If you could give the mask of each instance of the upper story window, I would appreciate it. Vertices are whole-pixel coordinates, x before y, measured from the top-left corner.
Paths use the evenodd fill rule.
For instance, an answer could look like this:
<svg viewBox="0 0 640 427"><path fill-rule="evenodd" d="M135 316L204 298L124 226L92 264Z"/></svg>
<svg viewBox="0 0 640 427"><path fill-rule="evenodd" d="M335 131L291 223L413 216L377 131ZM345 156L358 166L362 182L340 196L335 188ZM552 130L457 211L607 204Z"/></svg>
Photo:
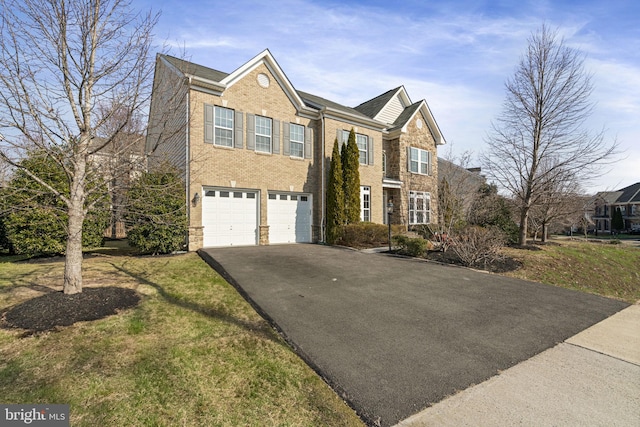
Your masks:
<svg viewBox="0 0 640 427"><path fill-rule="evenodd" d="M229 147L233 147L235 143L238 147L242 147L242 137L240 136L238 140L234 142L234 125L242 126L242 114L231 109L208 104L204 104L204 142L213 144L217 146Z"/></svg>
<svg viewBox="0 0 640 427"><path fill-rule="evenodd" d="M215 120L214 118L214 144L220 146L233 147L234 110L217 106L214 109Z"/></svg>
<svg viewBox="0 0 640 427"><path fill-rule="evenodd" d="M386 152L383 152L382 163L382 168L384 176L386 176L387 168L387 159Z"/></svg>
<svg viewBox="0 0 640 427"><path fill-rule="evenodd" d="M356 142L358 147L359 153L359 164L368 164L368 138L366 135L356 134Z"/></svg>
<svg viewBox="0 0 640 427"><path fill-rule="evenodd" d="M410 172L420 174L427 175L431 175L430 159L431 161L431 154L429 151L412 147L409 147L409 155L408 168Z"/></svg>
<svg viewBox="0 0 640 427"><path fill-rule="evenodd" d="M305 130L304 126L296 124L290 123L290 156L295 157L303 158L304 155Z"/></svg>
<svg viewBox="0 0 640 427"><path fill-rule="evenodd" d="M262 152L271 153L272 147L272 119L260 116L255 116L255 151Z"/></svg>
<svg viewBox="0 0 640 427"><path fill-rule="evenodd" d="M373 165L373 155L372 151L373 149L372 145L373 139L367 136L362 134L356 133L356 143L358 147L359 153L359 163L364 164ZM339 143L347 144L350 132L349 131L341 130L338 135L339 139Z"/></svg>

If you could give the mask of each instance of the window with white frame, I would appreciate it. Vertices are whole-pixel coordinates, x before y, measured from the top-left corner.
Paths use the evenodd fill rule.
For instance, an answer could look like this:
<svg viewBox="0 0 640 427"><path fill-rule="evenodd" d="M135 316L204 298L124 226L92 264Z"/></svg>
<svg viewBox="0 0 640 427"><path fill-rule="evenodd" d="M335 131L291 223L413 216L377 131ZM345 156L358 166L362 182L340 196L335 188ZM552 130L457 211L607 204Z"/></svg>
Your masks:
<svg viewBox="0 0 640 427"><path fill-rule="evenodd" d="M368 138L366 135L356 134L356 142L358 147L359 153L359 164L368 164Z"/></svg>
<svg viewBox="0 0 640 427"><path fill-rule="evenodd" d="M271 153L272 131L272 119L270 118L259 116L255 116L255 150L261 152Z"/></svg>
<svg viewBox="0 0 640 427"><path fill-rule="evenodd" d="M214 144L220 146L232 147L233 145L234 110L217 106L214 109Z"/></svg>
<svg viewBox="0 0 640 427"><path fill-rule="evenodd" d="M413 173L428 175L430 174L430 152L426 150L410 147L409 152L409 171Z"/></svg>
<svg viewBox="0 0 640 427"><path fill-rule="evenodd" d="M383 152L383 155L382 168L384 176L386 176L387 168L387 159L386 152Z"/></svg>
<svg viewBox="0 0 640 427"><path fill-rule="evenodd" d="M361 210L360 217L361 221L367 222L371 222L371 207L370 186L361 186L360 191L360 202Z"/></svg>
<svg viewBox="0 0 640 427"><path fill-rule="evenodd" d="M409 191L409 224L426 224L430 223L430 192Z"/></svg>
<svg viewBox="0 0 640 427"><path fill-rule="evenodd" d="M296 124L290 123L290 156L295 157L304 158L304 135L305 131L304 126Z"/></svg>
<svg viewBox="0 0 640 427"><path fill-rule="evenodd" d="M368 136L356 133L356 143L358 147L359 153L359 164L368 164L369 149L368 148L369 137ZM347 144L350 132L351 131L342 130L342 139L338 142L342 143Z"/></svg>

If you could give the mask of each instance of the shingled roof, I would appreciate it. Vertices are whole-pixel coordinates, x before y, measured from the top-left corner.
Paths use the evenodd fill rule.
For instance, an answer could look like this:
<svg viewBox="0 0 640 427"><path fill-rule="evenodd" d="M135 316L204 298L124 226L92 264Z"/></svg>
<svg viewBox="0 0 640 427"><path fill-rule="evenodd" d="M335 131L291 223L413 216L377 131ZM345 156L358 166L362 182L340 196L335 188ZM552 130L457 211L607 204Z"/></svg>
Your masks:
<svg viewBox="0 0 640 427"><path fill-rule="evenodd" d="M177 58L167 55L160 55L165 59L183 73L187 75L191 75L215 82L219 82L229 75L229 74L207 67Z"/></svg>
<svg viewBox="0 0 640 427"><path fill-rule="evenodd" d="M378 96L355 107L354 108L363 114L373 119L384 107L391 99L402 86L398 87L390 90Z"/></svg>
<svg viewBox="0 0 640 427"><path fill-rule="evenodd" d="M396 129L402 128L413 116L416 111L421 107L422 101L419 101L405 108L401 114L398 117L393 124L389 129L390 132Z"/></svg>
<svg viewBox="0 0 640 427"><path fill-rule="evenodd" d="M303 100L307 106L318 109L318 107L326 107L360 117L371 120L371 117L364 114L356 109L339 104L334 102L312 94L305 92L301 91L297 91L299 95Z"/></svg>
<svg viewBox="0 0 640 427"><path fill-rule="evenodd" d="M616 203L625 203L640 202L640 182L639 182L632 185L619 190L622 194L617 198Z"/></svg>

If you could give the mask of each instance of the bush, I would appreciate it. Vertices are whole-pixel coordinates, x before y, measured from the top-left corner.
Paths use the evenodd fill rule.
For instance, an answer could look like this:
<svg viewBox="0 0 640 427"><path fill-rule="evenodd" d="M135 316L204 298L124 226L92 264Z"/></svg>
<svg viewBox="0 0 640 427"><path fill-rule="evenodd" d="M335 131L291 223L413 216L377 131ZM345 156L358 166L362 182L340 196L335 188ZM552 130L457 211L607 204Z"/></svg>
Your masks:
<svg viewBox="0 0 640 427"><path fill-rule="evenodd" d="M163 172L147 172L142 174L133 184L127 193L128 206L125 215L125 220L127 227L127 237L129 244L142 253L151 254L165 254L184 249L186 245L187 226L185 196L185 187L178 174L173 170L163 166Z"/></svg>
<svg viewBox="0 0 640 427"><path fill-rule="evenodd" d="M504 232L497 227L488 227L470 226L465 228L452 237L453 243L450 247L458 257L463 265L471 267L481 267L486 268L487 264L490 264L502 258L501 251L505 244L507 239Z"/></svg>
<svg viewBox="0 0 640 427"><path fill-rule="evenodd" d="M41 184L37 182L22 169L17 169L7 188L3 190L3 204L7 213L1 221L5 230L2 244L16 254L35 255L55 255L62 254L66 251L68 216L66 205L61 199ZM108 224L109 211L106 205L107 189L104 183L88 184L87 203L95 206L86 214L83 226L82 243L84 247L97 247L103 244L103 234ZM59 193L66 196L70 194L68 177L60 164L45 153L34 152L20 162L23 166L36 173Z"/></svg>
<svg viewBox="0 0 640 427"><path fill-rule="evenodd" d="M394 245L398 247L399 253L410 256L417 257L422 257L427 250L431 250L433 246L430 242L420 237L416 238L412 238L402 234L400 235L393 236Z"/></svg>
<svg viewBox="0 0 640 427"><path fill-rule="evenodd" d="M342 245L350 247L360 248L384 246L388 245L388 226L386 225L367 222L360 222L343 226L340 234L341 236L336 243Z"/></svg>

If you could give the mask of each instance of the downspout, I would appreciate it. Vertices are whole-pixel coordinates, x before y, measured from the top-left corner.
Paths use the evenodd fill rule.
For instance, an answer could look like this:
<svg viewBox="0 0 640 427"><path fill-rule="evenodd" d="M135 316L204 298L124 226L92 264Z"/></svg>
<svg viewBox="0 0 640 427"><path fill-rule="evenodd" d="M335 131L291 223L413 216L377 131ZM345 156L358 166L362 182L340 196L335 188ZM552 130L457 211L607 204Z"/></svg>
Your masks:
<svg viewBox="0 0 640 427"><path fill-rule="evenodd" d="M186 195L187 217L188 228L187 231L187 250L189 250L189 237L191 225L190 182L190 132L190 97L191 77L188 77L188 81L186 99L186 104L185 131L185 172L185 189Z"/></svg>
<svg viewBox="0 0 640 427"><path fill-rule="evenodd" d="M325 234L325 222L326 218L325 205L325 164L325 131L324 112L321 112L321 144L322 148L321 153L322 158L321 161L321 234L320 238L322 243L326 243Z"/></svg>

